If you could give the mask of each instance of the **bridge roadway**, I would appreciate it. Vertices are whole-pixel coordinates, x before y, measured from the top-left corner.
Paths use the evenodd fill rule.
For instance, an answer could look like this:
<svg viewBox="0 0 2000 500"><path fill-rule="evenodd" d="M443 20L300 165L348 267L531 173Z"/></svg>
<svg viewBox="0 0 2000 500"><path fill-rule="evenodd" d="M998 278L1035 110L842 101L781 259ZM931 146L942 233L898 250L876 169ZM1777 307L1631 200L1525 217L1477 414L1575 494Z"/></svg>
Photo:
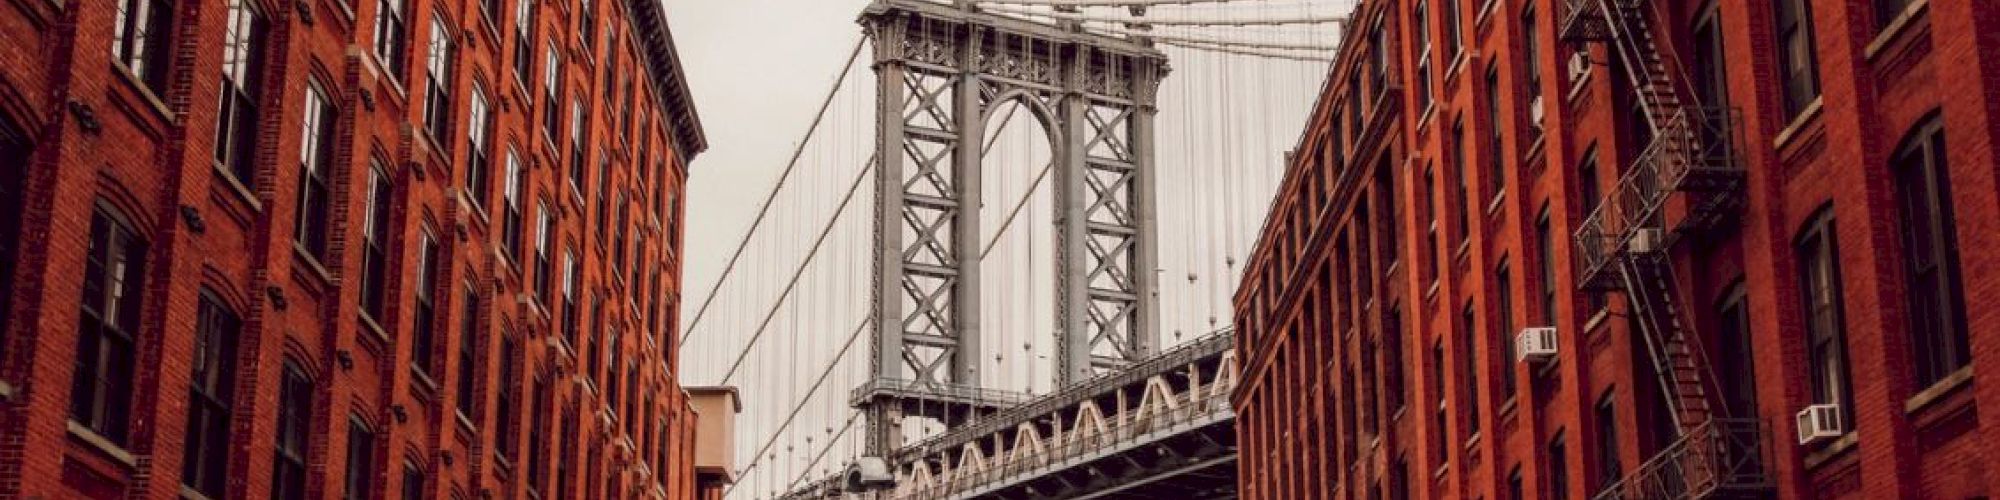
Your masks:
<svg viewBox="0 0 2000 500"><path fill-rule="evenodd" d="M852 464L847 472L810 483L781 497L798 500L848 497L896 500L965 499L1233 499L1236 495L1235 415L1228 400L1238 381L1238 369L1233 332L1225 329L1123 369L1023 403L974 417L951 431L902 447L888 457L895 480L893 488L863 493Z"/></svg>

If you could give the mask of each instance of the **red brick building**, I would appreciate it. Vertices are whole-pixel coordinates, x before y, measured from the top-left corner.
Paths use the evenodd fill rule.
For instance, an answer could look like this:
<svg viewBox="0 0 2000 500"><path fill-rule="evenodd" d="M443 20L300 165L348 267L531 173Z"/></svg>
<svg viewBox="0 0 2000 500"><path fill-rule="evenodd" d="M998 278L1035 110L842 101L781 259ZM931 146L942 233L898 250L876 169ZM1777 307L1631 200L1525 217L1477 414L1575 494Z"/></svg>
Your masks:
<svg viewBox="0 0 2000 500"><path fill-rule="evenodd" d="M694 498L693 413L675 375L683 193L689 160L706 147L660 3L650 0L19 0L0 4L0 271L0 498Z"/></svg>
<svg viewBox="0 0 2000 500"><path fill-rule="evenodd" d="M2000 310L1976 301L2000 293L2000 81L2000 5L1977 0L1790 0L1643 2L1544 0L1363 0L1298 147L1235 302L1247 378L1237 396L1243 498L1661 498L1678 496L1816 498L1985 498L1999 493L2000 382Z"/></svg>

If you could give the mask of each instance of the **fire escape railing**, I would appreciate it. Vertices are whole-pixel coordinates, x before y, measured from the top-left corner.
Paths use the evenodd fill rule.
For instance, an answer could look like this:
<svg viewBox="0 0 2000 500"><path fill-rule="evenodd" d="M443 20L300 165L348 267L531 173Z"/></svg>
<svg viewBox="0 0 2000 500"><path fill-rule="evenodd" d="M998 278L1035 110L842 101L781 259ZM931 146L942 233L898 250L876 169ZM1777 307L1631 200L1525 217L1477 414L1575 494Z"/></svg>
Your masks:
<svg viewBox="0 0 2000 500"><path fill-rule="evenodd" d="M1732 132L1733 109L1719 107L1684 106L1657 131L1654 140L1627 168L1613 192L1584 219L1576 233L1574 250L1579 287L1598 290L1618 288L1616 272L1611 272L1613 261L1626 251L1641 229L1660 227L1659 214L1672 194L1684 192L1693 194L1688 210L1676 231L1663 235L1669 237L1710 228L1723 222L1722 215L1735 206L1733 199L1745 173L1737 159Z"/></svg>
<svg viewBox="0 0 2000 500"><path fill-rule="evenodd" d="M1755 496L1774 485L1764 468L1761 422L1753 418L1720 418L1708 421L1669 445L1626 477L1607 485L1594 496L1594 500L1686 498L1709 498L1734 495Z"/></svg>

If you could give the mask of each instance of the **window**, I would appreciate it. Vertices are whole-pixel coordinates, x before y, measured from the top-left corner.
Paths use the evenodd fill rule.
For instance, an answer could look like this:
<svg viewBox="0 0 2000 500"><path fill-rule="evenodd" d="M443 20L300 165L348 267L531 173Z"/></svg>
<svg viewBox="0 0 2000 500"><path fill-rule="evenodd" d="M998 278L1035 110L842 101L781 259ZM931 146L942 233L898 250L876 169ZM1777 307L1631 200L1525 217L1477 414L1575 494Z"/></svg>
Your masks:
<svg viewBox="0 0 2000 500"><path fill-rule="evenodd" d="M1937 121L1921 126L1892 159L1900 211L1911 339L1918 387L1929 387L1971 363L1963 292L1958 273L1958 260L1944 135Z"/></svg>
<svg viewBox="0 0 2000 500"><path fill-rule="evenodd" d="M566 407L562 411L559 433L559 454L554 464L555 472L556 489L567 497L573 490L574 475L570 473L570 466L579 461L576 453L577 425L575 411Z"/></svg>
<svg viewBox="0 0 2000 500"><path fill-rule="evenodd" d="M1436 198L1435 173L1433 168L1425 168L1422 179L1423 211L1426 223L1423 245L1419 250L1424 258L1427 265L1424 271L1428 279L1434 282L1440 273L1439 260L1439 245L1437 212L1439 208Z"/></svg>
<svg viewBox="0 0 2000 500"><path fill-rule="evenodd" d="M392 78L402 82L407 79L407 64L408 28L405 10L405 0L382 0L377 10L374 31L375 55L384 66Z"/></svg>
<svg viewBox="0 0 2000 500"><path fill-rule="evenodd" d="M1445 25L1445 32L1448 54L1450 58L1455 59L1459 56L1463 48L1462 22L1460 21L1459 8L1460 0L1442 0L1442 21Z"/></svg>
<svg viewBox="0 0 2000 500"><path fill-rule="evenodd" d="M432 381L436 380L435 374L440 374L435 358L435 290L438 271L439 245L427 228L420 235L418 262L415 278L415 291L416 299L412 329L412 366L422 375Z"/></svg>
<svg viewBox="0 0 2000 500"><path fill-rule="evenodd" d="M547 497L547 458L548 448L544 432L547 427L548 409L552 404L547 387L546 377L538 376L532 382L530 403L532 407L530 411L530 423L528 429L528 469L526 481L531 494L538 493L543 497Z"/></svg>
<svg viewBox="0 0 2000 500"><path fill-rule="evenodd" d="M625 232L628 221L628 208L624 194L620 193L615 204L617 206L616 219L612 226L612 248L613 252L612 269L614 276L622 281L627 278L623 275L628 263L626 247Z"/></svg>
<svg viewBox="0 0 2000 500"><path fill-rule="evenodd" d="M1524 88L1528 101L1533 101L1542 96L1542 78L1540 70L1540 34L1538 30L1537 15L1534 5L1531 4L1524 8L1521 17L1521 21L1523 37L1522 46L1524 55L1521 59L1525 80Z"/></svg>
<svg viewBox="0 0 2000 500"><path fill-rule="evenodd" d="M1450 135L1452 168L1460 178L1457 188L1457 228L1461 243L1469 242L1471 229L1469 225L1469 215L1474 202L1471 195L1471 175L1465 160L1466 149L1464 145L1465 122L1462 118L1454 122Z"/></svg>
<svg viewBox="0 0 2000 500"><path fill-rule="evenodd" d="M509 262L517 267L521 261L521 236L523 217L521 200L524 174L520 158L517 151L511 145L508 149L503 175L504 179L503 202L505 210L502 217L502 244Z"/></svg>
<svg viewBox="0 0 2000 500"><path fill-rule="evenodd" d="M477 348L478 344L477 337L481 331L478 317L479 313L479 298L477 289L469 284L463 292L463 303L458 348L457 395L457 411L468 420L472 420L474 410L476 371L475 361L478 357Z"/></svg>
<svg viewBox="0 0 2000 500"><path fill-rule="evenodd" d="M1820 93L1816 63L1816 47L1813 35L1811 4L1809 0L1773 0L1776 4L1775 9L1776 35L1779 52L1784 110L1787 116L1794 116L1802 112Z"/></svg>
<svg viewBox="0 0 2000 500"><path fill-rule="evenodd" d="M1694 44L1692 63L1694 74L1696 97L1706 106L1722 106L1728 103L1726 62L1727 54L1720 30L1720 9L1711 5L1705 15L1701 16L1695 25L1692 43Z"/></svg>
<svg viewBox="0 0 2000 500"><path fill-rule="evenodd" d="M1495 306L1498 317L1501 368L1498 382L1502 396L1508 400L1513 399L1518 391L1516 385L1516 347L1514 337L1518 331L1513 310L1514 303L1512 270L1507 258L1503 256L1495 274L1494 292L1496 300Z"/></svg>
<svg viewBox="0 0 2000 500"><path fill-rule="evenodd" d="M1598 443L1597 456L1601 487L1616 483L1623 476L1618 440L1620 436L1616 420L1614 389L1607 389L1595 406L1594 417L1597 433L1594 440Z"/></svg>
<svg viewBox="0 0 2000 500"><path fill-rule="evenodd" d="M134 379L132 371L142 303L140 295L146 288L143 282L146 247L121 215L115 214L101 205L93 214L80 309L81 315L71 398L70 418L113 443L124 444L127 434Z"/></svg>
<svg viewBox="0 0 2000 500"><path fill-rule="evenodd" d="M502 330L500 356L497 365L500 371L498 395L495 399L495 444L496 452L502 460L517 456L515 420L517 409L515 400L519 385L516 363L520 355L520 348L516 339L510 332Z"/></svg>
<svg viewBox="0 0 2000 500"><path fill-rule="evenodd" d="M1376 169L1374 190L1381 207L1377 231L1385 268L1392 266L1399 260L1402 250L1399 246L1399 236L1402 232L1399 215L1402 211L1398 199L1391 165L1385 155Z"/></svg>
<svg viewBox="0 0 2000 500"><path fill-rule="evenodd" d="M313 414L314 384L303 369L288 358L284 364L279 390L279 410L277 423L271 497L285 500L302 500L306 498L306 491L310 420Z"/></svg>
<svg viewBox="0 0 2000 500"><path fill-rule="evenodd" d="M210 498L223 498L227 478L230 444L230 419L233 409L237 341L241 326L240 318L205 288L200 295L197 313L192 375L190 384L187 425L183 451L183 485Z"/></svg>
<svg viewBox="0 0 2000 500"><path fill-rule="evenodd" d="M1524 490L1523 476L1521 465L1517 464L1512 467L1507 480L1507 495L1504 500L1522 500L1526 498Z"/></svg>
<svg viewBox="0 0 2000 500"><path fill-rule="evenodd" d="M114 44L112 50L115 61L144 84L154 94L163 96L166 92L172 32L172 23L176 8L175 2L168 0L118 0L114 30Z"/></svg>
<svg viewBox="0 0 2000 500"><path fill-rule="evenodd" d="M1548 482L1549 498L1553 500L1567 500L1569 496L1569 479L1567 449L1564 432L1559 428L1548 446L1547 458L1549 469L1547 476Z"/></svg>
<svg viewBox="0 0 2000 500"><path fill-rule="evenodd" d="M553 223L554 219L549 207L545 202L538 202L537 206L538 214L536 238L534 248L535 296L537 300L545 304L550 295L551 256L548 248L553 235L554 228Z"/></svg>
<svg viewBox="0 0 2000 500"><path fill-rule="evenodd" d="M579 194L583 194L584 183L586 152L584 146L585 123L587 110L581 99L571 101L570 127L569 132L570 143L569 180L572 188ZM601 215L597 222L602 222ZM608 161L606 158L600 161Z"/></svg>
<svg viewBox="0 0 2000 500"><path fill-rule="evenodd" d="M251 0L230 0L225 22L223 73L217 120L215 159L217 168L230 174L240 184L248 188L255 182L254 162L258 130L259 113L257 109L263 68L263 43L269 25Z"/></svg>
<svg viewBox="0 0 2000 500"><path fill-rule="evenodd" d="M1390 367L1384 372L1384 386L1389 398L1388 405L1392 414L1399 412L1404 408L1407 400L1403 378L1407 363L1402 350L1404 334L1402 330L1400 308L1391 307L1383 320L1384 356Z"/></svg>
<svg viewBox="0 0 2000 500"><path fill-rule="evenodd" d="M1876 23L1878 28L1884 28L1898 17L1910 4L1912 0L1873 0L1875 17Z"/></svg>
<svg viewBox="0 0 2000 500"><path fill-rule="evenodd" d="M1399 457L1391 467L1389 483L1389 500L1408 500L1410 496L1410 483L1411 483L1409 466L1406 458Z"/></svg>
<svg viewBox="0 0 2000 500"><path fill-rule="evenodd" d="M609 155L600 153L598 167L597 183L595 189L595 215L592 220L596 226L601 227L609 223L610 187L611 168ZM573 171L575 181L581 186L583 179L581 169ZM574 159L577 166L581 167L583 160L580 146ZM603 245L606 231L596 231L598 243Z"/></svg>
<svg viewBox="0 0 2000 500"><path fill-rule="evenodd" d="M308 84L304 105L304 128L301 151L301 180L298 217L295 229L295 243L310 257L319 262L325 262L327 257L331 208L331 172L335 147L334 132L338 112L325 89L315 81Z"/></svg>
<svg viewBox="0 0 2000 500"><path fill-rule="evenodd" d="M513 67L516 78L520 80L524 87L532 80L532 67L533 55L532 48L533 6L534 2L530 0L516 0L515 5L514 25L515 37L513 51Z"/></svg>
<svg viewBox="0 0 2000 500"><path fill-rule="evenodd" d="M1433 342L1430 359L1430 378L1432 394L1435 400L1432 435L1432 451L1438 467L1444 467L1449 461L1449 443L1447 423L1451 418L1446 389L1445 349L1441 340Z"/></svg>
<svg viewBox="0 0 2000 500"><path fill-rule="evenodd" d="M1808 345L1810 382L1813 404L1838 404L1841 408L1843 422L1852 422L1853 409L1849 369L1846 351L1843 314L1840 302L1842 295L1833 216L1829 208L1824 209L1807 224L1796 244Z"/></svg>
<svg viewBox="0 0 2000 500"><path fill-rule="evenodd" d="M373 497L374 456L377 440L374 430L357 415L349 415L346 467L344 482L345 500L368 500Z"/></svg>
<svg viewBox="0 0 2000 500"><path fill-rule="evenodd" d="M402 475L401 496L403 500L425 500L426 479L423 469L415 463L406 461Z"/></svg>
<svg viewBox="0 0 2000 500"><path fill-rule="evenodd" d="M1755 378L1747 289L1740 282L1724 294L1725 298L1719 308L1719 322L1718 341L1722 348L1718 368L1717 379L1722 383L1721 398L1730 417L1748 417L1756 415Z"/></svg>
<svg viewBox="0 0 2000 500"><path fill-rule="evenodd" d="M1489 133L1486 157L1488 176L1488 198L1496 198L1505 191L1505 147L1502 121L1498 65L1489 62L1485 80L1487 116Z"/></svg>
<svg viewBox="0 0 2000 500"><path fill-rule="evenodd" d="M485 207L489 190L488 173L491 163L490 154L490 129L492 125L492 116L484 89L475 83L468 106L469 119L468 124L469 149L466 162L466 181L465 188L470 194L469 198L476 207Z"/></svg>
<svg viewBox="0 0 2000 500"><path fill-rule="evenodd" d="M427 54L427 80L425 88L426 98L424 109L424 119L426 131L439 146L449 152L450 146L452 101L451 94L453 48L452 43L452 30L446 25L442 16L433 17Z"/></svg>
<svg viewBox="0 0 2000 500"><path fill-rule="evenodd" d="M1554 241L1550 221L1551 212L1545 204L1535 223L1536 239L1536 247L1539 254L1538 266L1541 272L1538 287L1541 296L1542 324L1551 327L1557 325L1557 314L1555 272L1557 262L1554 256Z"/></svg>
<svg viewBox="0 0 2000 500"><path fill-rule="evenodd" d="M379 161L373 161L371 165L366 186L367 199L362 226L362 262L360 290L362 315L380 327L386 319L386 298L388 294L388 264L390 260L387 248L390 235L389 213L393 188Z"/></svg>
<svg viewBox="0 0 2000 500"><path fill-rule="evenodd" d="M1468 301L1463 308L1460 319L1458 344L1463 385L1460 389L1460 393L1466 425L1465 436L1467 440L1481 431L1479 395L1479 374L1480 364L1478 359L1476 310L1473 303Z"/></svg>
<svg viewBox="0 0 2000 500"><path fill-rule="evenodd" d="M573 250L566 249L562 267L562 281L563 337L569 346L577 345L577 335L579 326L580 307L575 294L579 287L579 274L576 267L576 256Z"/></svg>
<svg viewBox="0 0 2000 500"><path fill-rule="evenodd" d="M29 162L30 150L22 144L15 142L9 134L9 125L4 119L0 119L0 283L14 283L17 260L23 236L21 227L25 213L25 186L29 173ZM10 317L12 293L0 294L0 325L12 325ZM0 355L4 355L4 347L0 347ZM0 332L6 327L0 326Z"/></svg>
<svg viewBox="0 0 2000 500"><path fill-rule="evenodd" d="M591 0L581 0L580 7L578 11L577 37L583 48L584 54L590 54L596 26L595 15Z"/></svg>
<svg viewBox="0 0 2000 500"><path fill-rule="evenodd" d="M552 40L546 47L544 71L544 89L545 93L543 131L548 138L558 137L556 132L561 122L561 81L560 77L561 69L561 59L559 50Z"/></svg>
<svg viewBox="0 0 2000 500"><path fill-rule="evenodd" d="M1369 68L1371 73L1370 87L1378 97L1388 89L1386 81L1389 57L1388 31L1385 21L1379 16L1370 32L1371 40L1370 44L1371 56Z"/></svg>
<svg viewBox="0 0 2000 500"><path fill-rule="evenodd" d="M620 331L616 325L612 325L607 330L607 338L600 348L605 358L604 367L606 386L605 394L606 406L615 414L619 404L620 393L618 389L619 379L619 366L620 352L619 345Z"/></svg>

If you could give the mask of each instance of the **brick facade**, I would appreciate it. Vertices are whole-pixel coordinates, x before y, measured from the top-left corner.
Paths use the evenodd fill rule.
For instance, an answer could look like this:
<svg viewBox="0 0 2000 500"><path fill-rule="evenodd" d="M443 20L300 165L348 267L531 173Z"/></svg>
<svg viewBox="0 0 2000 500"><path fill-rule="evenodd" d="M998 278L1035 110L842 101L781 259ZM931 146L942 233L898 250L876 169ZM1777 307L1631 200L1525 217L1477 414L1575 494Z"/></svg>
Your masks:
<svg viewBox="0 0 2000 500"><path fill-rule="evenodd" d="M1515 498L1587 498L1631 473L1676 439L1659 383L1625 292L1589 292L1579 281L1577 231L1643 153L1650 139L1619 58L1604 43L1563 40L1560 29L1571 3L1563 0L1363 0L1299 145L1235 300L1246 378L1237 396L1243 498ZM1670 248L1676 302L1720 392L1747 396L1736 416L1755 417L1762 428L1762 462L1778 498L1983 498L2000 492L1991 464L1999 462L2000 385L1982 377L2000 368L2000 311L1979 301L2000 291L2000 70L2000 6L1976 0L1806 1L1810 48L1787 53L1779 0L1642 2L1668 69L1688 82L1717 69L1710 88L1682 87L1684 101L1726 105L1733 113L1732 141L1746 182L1726 223ZM1907 159L1936 143L1945 233L1963 301L1964 359L1941 374L1920 375L1930 351L1916 347L1912 234L1899 177ZM1824 226L1837 269L1832 305L1847 361L1851 420L1839 437L1801 446L1793 414L1818 400L1805 249ZM1552 363L1517 363L1509 346L1523 327L1555 326L1559 349ZM1788 59L1816 55L1817 94L1787 106ZM1684 193L1668 201L1666 221L1690 213Z"/></svg>
<svg viewBox="0 0 2000 500"><path fill-rule="evenodd" d="M689 161L706 147L660 5L654 0L10 0L0 3L0 258L6 286L0 319L0 498L204 498L279 498L293 441L305 498L692 498L701 492L693 467L694 415L675 375L684 190ZM113 353L88 334L97 296L130 297L129 353L104 373L121 374L102 406L73 398L89 349ZM220 369L222 444L205 454L222 478L206 490L187 483L195 374ZM233 39L252 49L244 102L255 110L238 136L217 133L228 98L224 68L247 52L224 48ZM131 232L142 250L104 257L106 219ZM158 13L141 28L156 40L122 44L140 11ZM475 92L487 102L484 144L473 140ZM518 199L519 252L504 238L511 199ZM234 343L233 352L196 341L206 324ZM328 104L323 135L308 137L319 96ZM215 152L234 139L246 161L225 165ZM262 23L249 37L234 22L247 7ZM561 296L569 253L575 255L573 301ZM574 309L582 333L566 339L562 321ZM86 273L126 276L108 291ZM571 141L572 106L581 103L580 140ZM78 407L107 408L105 418L79 417ZM551 112L562 113L553 135L540 126ZM545 98L548 79L559 82L560 103ZM386 24L404 43L382 44ZM380 22L400 5L401 24Z"/></svg>

